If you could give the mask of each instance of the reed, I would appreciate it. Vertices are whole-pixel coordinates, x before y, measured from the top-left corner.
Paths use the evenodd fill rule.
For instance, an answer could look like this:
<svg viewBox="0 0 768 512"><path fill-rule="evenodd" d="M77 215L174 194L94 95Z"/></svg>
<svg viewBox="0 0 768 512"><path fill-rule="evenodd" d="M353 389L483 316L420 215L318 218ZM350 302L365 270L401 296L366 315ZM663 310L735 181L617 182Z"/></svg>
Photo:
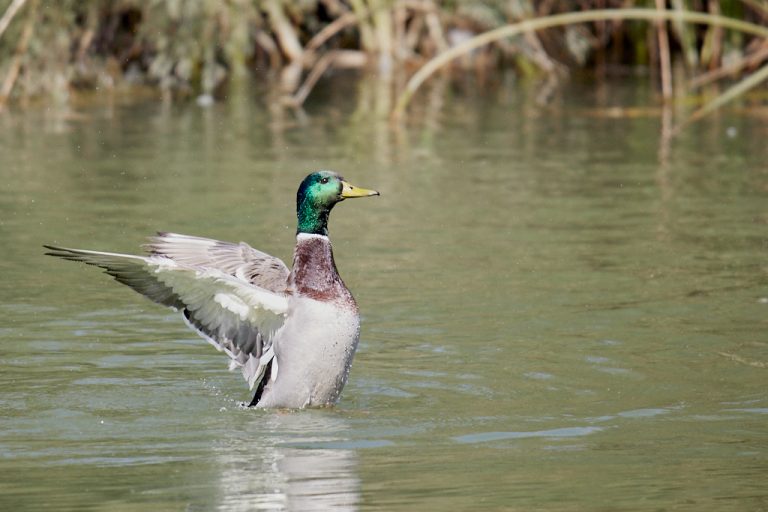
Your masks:
<svg viewBox="0 0 768 512"><path fill-rule="evenodd" d="M528 32L580 23L607 20L627 19L653 21L677 19L688 22L704 24L714 27L723 27L758 36L764 39L768 37L768 27L717 15L692 12L681 12L647 9L612 9L610 10L594 10L548 16L507 25L478 35L459 44L435 57L422 66L411 78L400 95L392 115L396 118L402 115L415 92L433 74L453 61L481 47ZM753 81L748 81L754 86Z"/></svg>
<svg viewBox="0 0 768 512"><path fill-rule="evenodd" d="M244 78L267 82L278 90L286 107L300 107L329 68L354 67L388 80L398 97L392 114L404 116L409 101L424 81L440 70L459 70L458 75L476 74L480 80L505 67L526 76L541 75L552 85L575 69L587 69L604 78L615 67L658 65L652 84L669 100L686 87L672 87L672 68L682 64L689 86L725 80L742 80L699 112L706 113L765 81L763 66L768 59L768 8L764 1L664 0L583 0L579 2L548 2L532 0L489 0L469 2L425 0L199 0L150 1L62 0L37 4L38 0L0 0L0 106L46 96L66 105L72 95L81 91L130 89L137 85L156 89L162 98L204 97L212 100L225 96L228 85ZM411 75L404 88L402 79L388 79Z"/></svg>

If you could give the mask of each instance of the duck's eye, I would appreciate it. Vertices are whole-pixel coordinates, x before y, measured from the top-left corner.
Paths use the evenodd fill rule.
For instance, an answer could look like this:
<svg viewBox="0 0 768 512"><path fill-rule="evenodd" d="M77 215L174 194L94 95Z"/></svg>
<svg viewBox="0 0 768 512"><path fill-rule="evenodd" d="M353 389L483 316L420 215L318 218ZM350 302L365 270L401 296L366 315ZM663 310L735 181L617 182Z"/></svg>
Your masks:
<svg viewBox="0 0 768 512"><path fill-rule="evenodd" d="M322 184L327 184L329 182L329 178L325 177L320 180Z"/></svg>

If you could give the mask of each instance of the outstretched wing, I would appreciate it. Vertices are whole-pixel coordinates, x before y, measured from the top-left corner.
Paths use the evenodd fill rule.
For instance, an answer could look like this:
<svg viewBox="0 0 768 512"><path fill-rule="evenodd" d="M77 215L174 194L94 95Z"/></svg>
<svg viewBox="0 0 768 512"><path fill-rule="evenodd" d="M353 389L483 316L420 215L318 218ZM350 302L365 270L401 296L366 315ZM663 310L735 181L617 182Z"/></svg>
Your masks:
<svg viewBox="0 0 768 512"><path fill-rule="evenodd" d="M215 268L205 268L182 263L165 256L141 256L44 246L51 251L45 254L100 267L117 280L158 303L183 311L187 323L219 350L224 352L231 358L230 369L240 368L251 389L262 378L266 367L273 356L272 339L275 333L283 324L287 310L287 297L254 285Z"/></svg>
<svg viewBox="0 0 768 512"><path fill-rule="evenodd" d="M165 256L180 264L198 267L214 268L265 289L282 294L285 290L289 270L280 259L255 249L243 242L233 243L198 237L162 232L153 237L145 247L151 256Z"/></svg>

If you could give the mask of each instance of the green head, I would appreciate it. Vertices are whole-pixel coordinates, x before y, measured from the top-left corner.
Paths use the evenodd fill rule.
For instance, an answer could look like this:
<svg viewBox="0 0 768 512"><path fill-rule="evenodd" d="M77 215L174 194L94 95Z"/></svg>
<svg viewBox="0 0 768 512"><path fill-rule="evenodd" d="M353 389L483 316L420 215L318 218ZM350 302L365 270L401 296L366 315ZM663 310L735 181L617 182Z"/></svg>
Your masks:
<svg viewBox="0 0 768 512"><path fill-rule="evenodd" d="M297 233L304 233L328 235L327 225L329 213L335 204L347 198L364 197L379 195L377 191L355 187L344 181L342 177L335 172L323 170L311 173L300 184L297 194L297 214L298 220Z"/></svg>

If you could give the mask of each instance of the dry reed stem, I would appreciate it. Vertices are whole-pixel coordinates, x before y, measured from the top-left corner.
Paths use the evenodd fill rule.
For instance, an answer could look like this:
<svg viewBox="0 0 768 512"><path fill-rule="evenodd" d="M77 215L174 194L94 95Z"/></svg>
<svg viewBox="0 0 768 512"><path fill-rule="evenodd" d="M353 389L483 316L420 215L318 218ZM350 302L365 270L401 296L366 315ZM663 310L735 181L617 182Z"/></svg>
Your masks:
<svg viewBox="0 0 768 512"><path fill-rule="evenodd" d="M381 0L368 0L370 5L371 17L377 42L376 47L378 55L378 71L382 74L387 76L392 73L393 63L393 50L395 46L393 39L393 26L392 13Z"/></svg>
<svg viewBox="0 0 768 512"><path fill-rule="evenodd" d="M764 65L763 67L740 81L697 110L683 122L674 130L675 134L679 133L683 128L700 119L756 86L763 81L768 79L768 65Z"/></svg>
<svg viewBox="0 0 768 512"><path fill-rule="evenodd" d="M305 51L310 52L314 52L328 40L342 30L350 26L358 23L359 18L359 14L354 12L347 12L342 15L326 26L311 38L305 46Z"/></svg>
<svg viewBox="0 0 768 512"><path fill-rule="evenodd" d="M0 38L5 31L14 17L21 8L26 2L26 0L13 0L0 20Z"/></svg>
<svg viewBox="0 0 768 512"><path fill-rule="evenodd" d="M430 38L432 39L439 53L446 51L449 47L448 43L446 39L436 10L433 10L426 13L425 20Z"/></svg>
<svg viewBox="0 0 768 512"><path fill-rule="evenodd" d="M419 42L421 35L421 33L425 25L425 18L423 14L415 16L408 26L405 35L404 45L409 52L413 52L416 48Z"/></svg>
<svg viewBox="0 0 768 512"><path fill-rule="evenodd" d="M726 17L694 12L658 11L654 9L607 9L554 15L503 26L480 34L436 56L419 69L410 79L400 96L390 116L394 121L403 114L413 95L424 82L438 70L455 59L485 45L530 31L578 23L620 19L632 19L649 21L679 19L691 23L697 23L728 28L763 37L768 39L768 28L748 22Z"/></svg>
<svg viewBox="0 0 768 512"><path fill-rule="evenodd" d="M370 18L370 12L366 4L363 0L350 0L349 3L358 17L361 42L363 50L370 52L374 51L376 48L376 41Z"/></svg>
<svg viewBox="0 0 768 512"><path fill-rule="evenodd" d="M666 23L666 20L659 20L657 23L657 30L659 49L659 54L662 83L662 95L665 100L672 98L672 85L671 62L669 40ZM665 9L665 0L655 0L657 10L662 13Z"/></svg>
<svg viewBox="0 0 768 512"><path fill-rule="evenodd" d="M762 2L758 0L741 0L742 2L756 11L764 18L768 18L768 5L764 1Z"/></svg>
<svg viewBox="0 0 768 512"><path fill-rule="evenodd" d="M20 72L23 58L34 30L35 23L37 16L37 2L35 1L32 6L23 29L12 60L5 78L0 89L0 112L4 111L8 98L9 98Z"/></svg>
<svg viewBox="0 0 768 512"><path fill-rule="evenodd" d="M280 68L282 59L279 49L276 43L267 33L261 30L257 30L254 36L255 42L268 54L270 62L270 66L272 69L276 69Z"/></svg>
<svg viewBox="0 0 768 512"><path fill-rule="evenodd" d="M671 29L675 32L685 59L686 65L690 68L696 67L698 60L698 53L695 47L694 34L689 31L687 26L680 19L673 19L671 22ZM685 12L686 8L684 0L672 0L673 9L677 12L681 13Z"/></svg>
<svg viewBox="0 0 768 512"><path fill-rule="evenodd" d="M294 94L283 98L284 104L293 107L300 107L306 100L317 82L328 69L335 64L339 67L351 67L358 68L364 66L367 61L366 54L362 52L353 50L334 50L325 54L317 61L304 81Z"/></svg>
<svg viewBox="0 0 768 512"><path fill-rule="evenodd" d="M283 4L281 0L264 0L264 7L267 12L272 27L277 37L280 46L283 52L292 63L302 58L303 50L294 28L286 16L283 8Z"/></svg>
<svg viewBox="0 0 768 512"><path fill-rule="evenodd" d="M291 106L296 107L301 106L308 96L315 84L332 63L335 57L335 52L331 51L322 56L316 63L308 75L304 82L298 89L294 95L287 97L284 101Z"/></svg>
<svg viewBox="0 0 768 512"><path fill-rule="evenodd" d="M757 66L768 58L768 40L762 47L745 57L730 65L721 67L703 74L692 79L689 85L689 89L693 90L707 85L722 78L738 73L745 68Z"/></svg>
<svg viewBox="0 0 768 512"><path fill-rule="evenodd" d="M715 69L720 65L723 48L723 31L721 27L713 26L710 28L711 36L711 53L709 61L709 69ZM720 7L719 0L710 0L708 3L708 7L710 14L716 15L720 15Z"/></svg>

